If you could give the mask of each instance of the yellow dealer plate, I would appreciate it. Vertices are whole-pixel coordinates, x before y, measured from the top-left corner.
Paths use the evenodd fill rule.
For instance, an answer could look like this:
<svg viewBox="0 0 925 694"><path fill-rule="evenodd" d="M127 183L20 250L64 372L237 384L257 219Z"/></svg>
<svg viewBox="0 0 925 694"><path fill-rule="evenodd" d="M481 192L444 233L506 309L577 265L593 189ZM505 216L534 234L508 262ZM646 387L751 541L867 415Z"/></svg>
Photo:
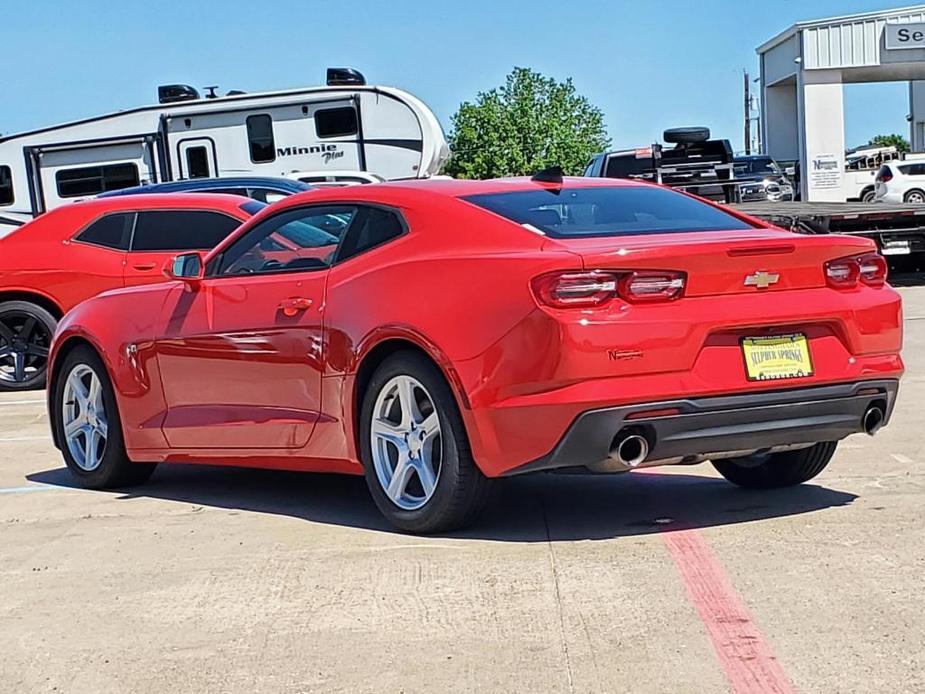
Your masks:
<svg viewBox="0 0 925 694"><path fill-rule="evenodd" d="M748 380L770 380L807 377L814 375L807 337L802 333L776 336L748 337L743 338L741 343Z"/></svg>

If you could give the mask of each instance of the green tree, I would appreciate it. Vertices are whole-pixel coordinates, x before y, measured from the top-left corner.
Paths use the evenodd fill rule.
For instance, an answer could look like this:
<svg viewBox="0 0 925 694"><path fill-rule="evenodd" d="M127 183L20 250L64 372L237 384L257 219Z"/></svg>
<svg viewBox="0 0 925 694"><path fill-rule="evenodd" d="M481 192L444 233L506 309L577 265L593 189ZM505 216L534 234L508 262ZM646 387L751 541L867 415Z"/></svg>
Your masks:
<svg viewBox="0 0 925 694"><path fill-rule="evenodd" d="M910 151L910 143L902 136L898 134L890 134L888 135L878 135L871 139L868 144L871 146L884 147L888 147L892 146L896 147L897 151L905 153Z"/></svg>
<svg viewBox="0 0 925 694"><path fill-rule="evenodd" d="M477 179L517 175L529 175L549 166L560 165L566 174L576 175L582 172L593 155L607 148L609 142L603 122L603 113L576 91L571 79L559 82L526 68L515 68L507 77L503 86L478 94L474 102L463 102L452 119L450 142L452 154L445 168L446 173L457 177Z"/></svg>

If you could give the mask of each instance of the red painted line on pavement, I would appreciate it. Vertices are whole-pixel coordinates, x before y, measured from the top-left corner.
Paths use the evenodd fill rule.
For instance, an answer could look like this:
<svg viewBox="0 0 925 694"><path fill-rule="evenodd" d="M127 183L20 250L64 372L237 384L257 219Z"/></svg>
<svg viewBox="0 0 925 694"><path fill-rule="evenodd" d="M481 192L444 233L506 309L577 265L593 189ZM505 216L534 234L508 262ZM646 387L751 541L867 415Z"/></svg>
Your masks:
<svg viewBox="0 0 925 694"><path fill-rule="evenodd" d="M695 530L664 530L662 536L681 576L689 596L707 630L710 639L732 691L736 694L792 694L795 690L732 584L721 564L699 532Z"/></svg>

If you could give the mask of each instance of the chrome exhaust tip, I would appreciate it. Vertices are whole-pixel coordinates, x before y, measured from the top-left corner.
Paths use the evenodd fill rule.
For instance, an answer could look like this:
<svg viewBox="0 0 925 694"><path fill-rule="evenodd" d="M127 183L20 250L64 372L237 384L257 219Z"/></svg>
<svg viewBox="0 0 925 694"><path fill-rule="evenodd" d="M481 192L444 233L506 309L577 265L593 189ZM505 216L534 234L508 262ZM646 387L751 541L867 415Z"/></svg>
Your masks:
<svg viewBox="0 0 925 694"><path fill-rule="evenodd" d="M882 408L876 405L872 405L866 411L862 419L862 425L863 429L868 435L873 436L883 426L884 416L884 412Z"/></svg>
<svg viewBox="0 0 925 694"><path fill-rule="evenodd" d="M612 444L610 452L610 456L622 464L628 467L633 468L641 464L648 457L649 451L649 444L646 438L639 434L631 433L621 437L617 437Z"/></svg>

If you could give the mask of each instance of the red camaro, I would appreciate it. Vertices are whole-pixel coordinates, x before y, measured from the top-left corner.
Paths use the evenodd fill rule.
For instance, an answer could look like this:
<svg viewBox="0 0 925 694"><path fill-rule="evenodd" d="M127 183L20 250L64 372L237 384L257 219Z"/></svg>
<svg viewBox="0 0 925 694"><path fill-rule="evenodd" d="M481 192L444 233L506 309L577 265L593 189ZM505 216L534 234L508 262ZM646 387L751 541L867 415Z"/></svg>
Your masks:
<svg viewBox="0 0 925 694"><path fill-rule="evenodd" d="M873 433L890 419L901 373L901 298L885 282L886 266L869 239L795 235L663 187L628 181L544 178L486 181L423 181L326 190L293 196L260 212L211 253L179 255L170 267L171 282L106 293L82 304L63 319L53 344L49 403L55 441L79 483L96 489L144 481L158 462L206 463L365 475L376 504L393 524L408 531L431 532L460 526L476 517L496 477L575 466L602 472L710 460L731 482L748 487L792 486L816 476L833 456L838 440L857 432Z"/></svg>
<svg viewBox="0 0 925 694"><path fill-rule="evenodd" d="M81 301L109 289L163 281L163 266L179 251L211 249L265 204L230 195L202 194L165 194L105 198L62 207L45 214L0 241L0 391L39 387L45 382L48 351L57 320Z"/></svg>

